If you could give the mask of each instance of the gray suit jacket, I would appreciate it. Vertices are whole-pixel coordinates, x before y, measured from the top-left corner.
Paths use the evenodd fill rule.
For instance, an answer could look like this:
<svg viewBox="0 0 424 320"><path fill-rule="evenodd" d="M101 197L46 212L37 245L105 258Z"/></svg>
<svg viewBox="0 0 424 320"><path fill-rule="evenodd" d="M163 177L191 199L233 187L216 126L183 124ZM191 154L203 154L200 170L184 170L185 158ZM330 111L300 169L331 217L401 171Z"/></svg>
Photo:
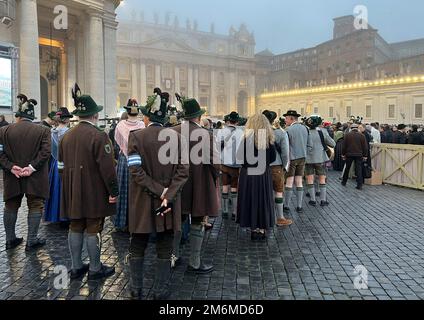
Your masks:
<svg viewBox="0 0 424 320"><path fill-rule="evenodd" d="M308 149L306 161L307 164L320 164L329 161L329 159L322 145L321 139L318 130L322 132L324 137L324 141L327 146L334 148L336 144L334 140L330 137L327 130L311 129L308 140Z"/></svg>

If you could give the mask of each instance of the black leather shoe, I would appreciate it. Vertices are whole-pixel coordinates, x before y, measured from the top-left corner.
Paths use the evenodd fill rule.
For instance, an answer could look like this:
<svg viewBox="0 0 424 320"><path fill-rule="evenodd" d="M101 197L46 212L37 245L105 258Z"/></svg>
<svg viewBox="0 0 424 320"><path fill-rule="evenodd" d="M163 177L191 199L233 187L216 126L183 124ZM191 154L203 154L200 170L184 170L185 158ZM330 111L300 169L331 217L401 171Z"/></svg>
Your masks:
<svg viewBox="0 0 424 320"><path fill-rule="evenodd" d="M321 201L321 202L320 206L323 207L329 206L329 202L327 201Z"/></svg>
<svg viewBox="0 0 424 320"><path fill-rule="evenodd" d="M310 193L306 193L305 197L306 196L308 198L312 197L311 196Z"/></svg>
<svg viewBox="0 0 424 320"><path fill-rule="evenodd" d="M320 197L321 193L320 192L316 192L316 196L319 197Z"/></svg>
<svg viewBox="0 0 424 320"><path fill-rule="evenodd" d="M312 207L316 207L317 203L316 201L309 201L309 205L314 206Z"/></svg>
<svg viewBox="0 0 424 320"><path fill-rule="evenodd" d="M81 269L75 270L71 270L70 275L71 280L74 280L82 278L89 270L89 264L83 264L83 267Z"/></svg>
<svg viewBox="0 0 424 320"><path fill-rule="evenodd" d="M15 238L14 240L8 241L6 243L6 250L11 250L17 247L21 244L22 244L23 240L23 238Z"/></svg>
<svg viewBox="0 0 424 320"><path fill-rule="evenodd" d="M360 185L359 185L355 188L358 190L362 190L364 188Z"/></svg>
<svg viewBox="0 0 424 320"><path fill-rule="evenodd" d="M303 213L304 212L303 208L298 207L296 210L297 213Z"/></svg>
<svg viewBox="0 0 424 320"><path fill-rule="evenodd" d="M260 234L257 232L252 232L251 235L251 241L258 241L260 237Z"/></svg>
<svg viewBox="0 0 424 320"><path fill-rule="evenodd" d="M27 244L25 249L27 252L32 251L34 251L46 245L46 240L42 239L37 239L37 241L31 245Z"/></svg>
<svg viewBox="0 0 424 320"><path fill-rule="evenodd" d="M171 293L168 291L164 292L163 292L159 294L153 294L153 300L158 301L164 301L169 300L170 296L171 298Z"/></svg>
<svg viewBox="0 0 424 320"><path fill-rule="evenodd" d="M131 298L131 300L142 300L143 295L142 294L142 289L137 289L139 290L131 290L130 294Z"/></svg>
<svg viewBox="0 0 424 320"><path fill-rule="evenodd" d="M99 272L92 272L90 271L88 276L88 280L91 281L101 280L102 279L107 278L115 274L115 269L114 267L110 267L103 265L102 266Z"/></svg>
<svg viewBox="0 0 424 320"><path fill-rule="evenodd" d="M347 182L343 181L341 183L342 186L346 186L347 184Z"/></svg>
<svg viewBox="0 0 424 320"><path fill-rule="evenodd" d="M213 272L214 268L213 266L205 265L202 262L200 266L197 270L189 265L187 268L187 273L197 274L199 275L208 274L212 272Z"/></svg>

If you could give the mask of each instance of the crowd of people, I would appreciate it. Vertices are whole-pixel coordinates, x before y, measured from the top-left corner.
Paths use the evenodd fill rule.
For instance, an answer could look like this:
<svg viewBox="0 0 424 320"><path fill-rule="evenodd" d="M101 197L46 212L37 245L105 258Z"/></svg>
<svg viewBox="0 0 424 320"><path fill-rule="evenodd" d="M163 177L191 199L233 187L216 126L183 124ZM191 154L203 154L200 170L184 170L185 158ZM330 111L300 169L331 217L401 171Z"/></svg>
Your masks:
<svg viewBox="0 0 424 320"><path fill-rule="evenodd" d="M205 111L195 99L183 97L177 94L178 106L169 105L171 95L156 88L143 107L134 99L130 99L125 107L126 111L121 120L109 135L98 127L99 113L103 108L76 86L72 90L75 110L71 113L66 107L53 112L40 124L34 124L36 101L19 94L19 107L15 123L0 127L0 164L4 172L4 226L6 233L6 250L12 250L23 243L23 238L18 237L15 232L18 211L25 195L29 211L26 250L33 251L47 244L38 234L41 220L52 223L64 223L69 227L68 236L69 251L72 263L70 275L72 280L79 279L88 274L88 281L106 278L114 274L115 268L101 263L101 236L106 218L111 217L117 231L130 232L130 248L126 260L129 266L132 299L141 299L143 295L144 262L149 240L154 235L157 257L156 276L153 288L154 300L166 300L169 296L169 281L171 270L181 265L180 241L190 233L190 256L186 272L203 275L211 272L215 269L202 260L202 245L206 230L212 227L211 220L222 214L222 219L232 219L242 228L250 230L252 241L266 241L268 232L276 225L281 228L290 226L294 222L290 219L292 198L296 197L294 210L301 215L304 211L304 196L309 197L308 204L313 207L329 205L327 190L327 172L330 167L342 171L342 185L346 185L354 162L357 188L362 189L366 169L370 164L370 144L383 142L386 136L378 124L364 125L358 117L344 125L327 123L317 114L305 118L293 109L279 118L275 112L267 110L244 120L236 111L227 115L221 123L205 117ZM85 241L90 264L83 264L82 251ZM413 130L407 140L413 141L423 134ZM70 120L77 117L77 124L70 129ZM398 133L406 129L399 125Z"/></svg>

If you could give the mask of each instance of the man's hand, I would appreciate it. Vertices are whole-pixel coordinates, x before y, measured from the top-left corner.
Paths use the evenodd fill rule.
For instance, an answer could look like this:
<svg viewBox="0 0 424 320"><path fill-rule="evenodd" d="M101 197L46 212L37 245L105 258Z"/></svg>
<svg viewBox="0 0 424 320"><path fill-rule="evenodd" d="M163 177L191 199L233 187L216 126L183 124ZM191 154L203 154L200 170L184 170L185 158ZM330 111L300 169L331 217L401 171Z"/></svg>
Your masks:
<svg viewBox="0 0 424 320"><path fill-rule="evenodd" d="M167 199L163 199L163 201L161 205L161 207L163 207L167 208L168 206L168 201ZM167 214L171 212L171 208L168 209L161 214L162 218L165 214Z"/></svg>
<svg viewBox="0 0 424 320"><path fill-rule="evenodd" d="M21 172L21 177L30 177L35 171L32 167L28 166L28 167L23 168Z"/></svg>
<svg viewBox="0 0 424 320"><path fill-rule="evenodd" d="M12 167L11 172L11 173L16 176L15 177L19 179L20 177L21 179L22 174L22 170L24 170L20 167L15 165L15 166Z"/></svg>
<svg viewBox="0 0 424 320"><path fill-rule="evenodd" d="M162 200L164 200L167 192L168 190L168 188L165 188L160 198Z"/></svg>
<svg viewBox="0 0 424 320"><path fill-rule="evenodd" d="M118 199L118 197L115 197L109 196L109 203L112 204L116 204Z"/></svg>

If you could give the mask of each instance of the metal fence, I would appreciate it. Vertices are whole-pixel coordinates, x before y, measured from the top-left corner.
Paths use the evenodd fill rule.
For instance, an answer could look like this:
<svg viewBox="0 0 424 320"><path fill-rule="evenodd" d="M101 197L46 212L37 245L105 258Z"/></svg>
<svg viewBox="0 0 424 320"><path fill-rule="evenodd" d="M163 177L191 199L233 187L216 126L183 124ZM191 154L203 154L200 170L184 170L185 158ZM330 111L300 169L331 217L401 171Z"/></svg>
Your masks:
<svg viewBox="0 0 424 320"><path fill-rule="evenodd" d="M416 145L379 144L373 144L371 152L373 169L382 173L384 183L394 185L416 189L424 190L424 146Z"/></svg>

